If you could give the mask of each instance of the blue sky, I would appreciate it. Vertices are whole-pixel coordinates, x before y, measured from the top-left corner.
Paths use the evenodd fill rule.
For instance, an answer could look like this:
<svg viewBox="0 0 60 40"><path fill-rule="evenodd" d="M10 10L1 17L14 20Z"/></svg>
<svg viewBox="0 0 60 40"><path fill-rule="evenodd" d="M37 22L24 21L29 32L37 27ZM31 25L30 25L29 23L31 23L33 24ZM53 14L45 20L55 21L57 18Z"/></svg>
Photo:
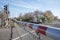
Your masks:
<svg viewBox="0 0 60 40"><path fill-rule="evenodd" d="M47 10L51 10L56 17L57 15L60 19L60 0L0 0L0 9L3 8L3 5L8 4L9 4L10 16L11 17L18 17L21 12L22 14L22 15L26 13L27 12L32 12L36 10L39 10L45 12Z"/></svg>

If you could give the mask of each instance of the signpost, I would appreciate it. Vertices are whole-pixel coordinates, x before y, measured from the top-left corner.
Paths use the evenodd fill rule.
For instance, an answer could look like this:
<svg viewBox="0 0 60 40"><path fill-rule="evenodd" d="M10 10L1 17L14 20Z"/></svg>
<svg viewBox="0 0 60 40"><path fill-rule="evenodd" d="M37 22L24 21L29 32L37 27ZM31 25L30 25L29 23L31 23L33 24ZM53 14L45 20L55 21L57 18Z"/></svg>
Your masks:
<svg viewBox="0 0 60 40"><path fill-rule="evenodd" d="M0 28L2 24L1 21L1 17L0 19Z"/></svg>

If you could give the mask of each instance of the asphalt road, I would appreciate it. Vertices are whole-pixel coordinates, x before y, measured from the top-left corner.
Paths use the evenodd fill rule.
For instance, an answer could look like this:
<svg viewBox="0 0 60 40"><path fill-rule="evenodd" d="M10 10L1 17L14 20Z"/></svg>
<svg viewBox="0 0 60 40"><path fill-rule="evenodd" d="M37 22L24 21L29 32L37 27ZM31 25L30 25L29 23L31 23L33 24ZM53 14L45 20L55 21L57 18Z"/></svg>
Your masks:
<svg viewBox="0 0 60 40"><path fill-rule="evenodd" d="M0 30L0 40L9 40L10 33L10 29L2 29L4 30Z"/></svg>
<svg viewBox="0 0 60 40"><path fill-rule="evenodd" d="M60 28L60 22L56 22L58 23L53 23L47 25L49 26L59 28Z"/></svg>
<svg viewBox="0 0 60 40"><path fill-rule="evenodd" d="M25 31L23 26L20 25L20 26L15 23L15 27L13 29L13 35L12 40L38 40L38 38L34 36L35 35L35 33L35 31L30 29L31 28L26 27L26 29L30 32ZM11 29L5 29L1 30L0 28L0 40L9 40L10 38ZM42 40L54 40L41 34L41 36L40 36ZM48 24L51 26L57 27L60 28L60 23L55 24L57 23L53 24ZM31 35L29 32L34 33L34 34L34 35Z"/></svg>

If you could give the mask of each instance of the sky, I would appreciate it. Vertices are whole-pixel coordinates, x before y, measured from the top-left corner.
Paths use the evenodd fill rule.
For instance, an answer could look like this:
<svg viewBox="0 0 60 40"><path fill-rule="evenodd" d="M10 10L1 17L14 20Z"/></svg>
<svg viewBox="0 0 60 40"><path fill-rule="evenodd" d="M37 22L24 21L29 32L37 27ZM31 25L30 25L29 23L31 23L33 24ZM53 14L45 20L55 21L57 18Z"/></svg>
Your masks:
<svg viewBox="0 0 60 40"><path fill-rule="evenodd" d="M60 0L0 0L0 10L4 8L2 7L6 4L10 5L9 6L10 16L11 18L16 17L18 17L20 14L21 12L22 14L23 15L28 12L32 12L36 10L39 10L44 12L48 10L52 11L52 12L56 17L57 15L59 19L60 17Z"/></svg>

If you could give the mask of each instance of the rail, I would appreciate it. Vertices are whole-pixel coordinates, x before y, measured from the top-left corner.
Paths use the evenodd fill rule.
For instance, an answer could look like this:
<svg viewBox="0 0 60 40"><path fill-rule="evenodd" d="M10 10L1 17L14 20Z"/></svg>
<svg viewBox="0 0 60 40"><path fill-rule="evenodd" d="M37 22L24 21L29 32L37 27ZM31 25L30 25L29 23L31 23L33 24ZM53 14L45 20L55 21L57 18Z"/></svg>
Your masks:
<svg viewBox="0 0 60 40"><path fill-rule="evenodd" d="M13 21L24 26L28 26L28 27L37 31L37 33L41 33L42 34L55 40L60 40L60 28L57 28L44 25L40 24L37 24L26 22L14 20Z"/></svg>

